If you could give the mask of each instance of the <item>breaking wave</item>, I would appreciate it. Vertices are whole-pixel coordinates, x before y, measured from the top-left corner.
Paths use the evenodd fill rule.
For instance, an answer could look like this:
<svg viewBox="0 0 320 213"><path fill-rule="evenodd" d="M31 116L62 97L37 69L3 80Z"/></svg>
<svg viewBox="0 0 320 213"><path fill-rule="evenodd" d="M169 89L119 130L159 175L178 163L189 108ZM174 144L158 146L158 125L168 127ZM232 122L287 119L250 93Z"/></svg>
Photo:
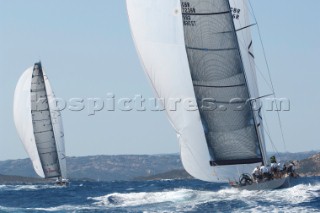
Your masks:
<svg viewBox="0 0 320 213"><path fill-rule="evenodd" d="M320 212L320 178L303 178L295 180L293 187L279 190L267 191L249 191L230 188L225 184L206 183L194 180L149 181L109 182L74 182L68 187L61 187L50 185L0 185L0 212L99 212L207 212L300 212Z"/></svg>
<svg viewBox="0 0 320 213"><path fill-rule="evenodd" d="M307 205L301 205L312 202L312 200L320 196L320 184L310 185L312 184L301 184L290 188L280 190L268 191L248 191L229 188L216 191L201 191L183 188L175 189L171 191L153 192L123 193L113 193L98 197L93 197L87 198L95 201L93 205L104 206L108 208L121 207L157 207L157 209L177 211L200 210L205 206L204 208L213 207L222 211L225 210L231 210L240 212L251 211L274 211L307 212L317 212L320 210ZM234 206L237 208L232 208Z"/></svg>

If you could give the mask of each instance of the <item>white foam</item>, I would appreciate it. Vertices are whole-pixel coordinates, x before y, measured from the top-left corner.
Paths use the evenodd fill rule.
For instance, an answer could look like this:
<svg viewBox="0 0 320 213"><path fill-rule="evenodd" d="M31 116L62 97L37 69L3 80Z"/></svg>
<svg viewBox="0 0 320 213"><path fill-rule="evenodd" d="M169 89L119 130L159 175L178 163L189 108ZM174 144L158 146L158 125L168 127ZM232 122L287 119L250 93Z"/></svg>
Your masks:
<svg viewBox="0 0 320 213"><path fill-rule="evenodd" d="M7 185L0 185L0 190L7 188Z"/></svg>
<svg viewBox="0 0 320 213"><path fill-rule="evenodd" d="M188 200L194 195L193 190L181 189L177 190L160 192L151 192L129 193L114 193L99 197L91 198L87 198L97 201L99 201L94 204L100 205L104 205L114 207L138 206L140 205L153 204L169 202L173 202L175 203L183 201Z"/></svg>
<svg viewBox="0 0 320 213"><path fill-rule="evenodd" d="M21 209L12 207L8 207L0 206L0 212L18 212L20 210L21 212Z"/></svg>
<svg viewBox="0 0 320 213"><path fill-rule="evenodd" d="M162 182L165 182L176 181L175 179L162 179L158 181Z"/></svg>
<svg viewBox="0 0 320 213"><path fill-rule="evenodd" d="M59 188L63 188L63 186L47 185L0 185L0 190L5 191L12 191L29 190L39 190L46 189Z"/></svg>
<svg viewBox="0 0 320 213"><path fill-rule="evenodd" d="M44 208L24 208L8 207L0 206L0 212L24 212L29 211L33 212L36 211L55 212L69 212L86 211L99 210L99 208L93 206L77 205L79 206L71 205L62 205L60 206Z"/></svg>
<svg viewBox="0 0 320 213"><path fill-rule="evenodd" d="M275 212L281 211L288 212L286 211L295 212L316 212L320 210L298 206L305 202L309 202L313 199L320 196L320 184L313 185L307 184L301 184L290 188L280 190L268 191L252 191L240 190L232 188L223 189L218 191L202 191L180 188L172 191L152 192L128 193L114 193L99 197L89 198L96 201L94 205L102 205L106 207L130 207L156 204L156 206L169 207L175 208L177 210L191 210L202 204L209 203L217 203L223 201L237 201L245 203L244 207L239 209L239 212L249 211L254 212L266 211ZM262 203L267 206L258 206Z"/></svg>

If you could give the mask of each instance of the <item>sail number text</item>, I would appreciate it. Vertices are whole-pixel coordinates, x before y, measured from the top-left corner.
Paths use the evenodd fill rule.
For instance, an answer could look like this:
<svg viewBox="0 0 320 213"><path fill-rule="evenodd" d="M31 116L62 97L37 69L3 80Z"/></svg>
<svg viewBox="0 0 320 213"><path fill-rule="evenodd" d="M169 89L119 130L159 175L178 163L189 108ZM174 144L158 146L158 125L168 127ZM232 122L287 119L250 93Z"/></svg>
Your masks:
<svg viewBox="0 0 320 213"><path fill-rule="evenodd" d="M194 14L196 13L196 9L195 8L191 6L189 2L181 2L181 5L183 17L183 24L186 26L196 26L196 21L193 21L191 15L188 14Z"/></svg>
<svg viewBox="0 0 320 213"><path fill-rule="evenodd" d="M231 11L234 19L239 19L240 15L241 9L237 8L232 8L231 6Z"/></svg>

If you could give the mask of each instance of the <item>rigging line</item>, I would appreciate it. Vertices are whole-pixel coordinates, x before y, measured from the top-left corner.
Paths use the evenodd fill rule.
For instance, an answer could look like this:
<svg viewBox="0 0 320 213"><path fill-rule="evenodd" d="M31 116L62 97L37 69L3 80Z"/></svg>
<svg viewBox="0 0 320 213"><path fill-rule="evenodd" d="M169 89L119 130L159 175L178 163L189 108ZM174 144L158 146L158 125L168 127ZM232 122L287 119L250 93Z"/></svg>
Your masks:
<svg viewBox="0 0 320 213"><path fill-rule="evenodd" d="M261 33L260 28L253 10L253 8L250 0L249 1L249 2L252 12L254 18L256 23L257 23L257 26L259 37L262 47L264 57L268 72L269 79L273 90L274 96L275 98L276 96L276 92L275 94L274 86L272 80L269 64L267 60L266 53L262 40L262 36ZM277 102L276 103L277 112L279 124L280 127L282 140L284 144L285 151L287 151L287 148L284 136L282 122L281 123L280 113L278 109Z"/></svg>
<svg viewBox="0 0 320 213"><path fill-rule="evenodd" d="M271 144L274 150L277 154L279 157L280 155L272 139L268 124L267 122L263 120L262 123L263 121L263 125L267 126L266 127L265 131L267 134Z"/></svg>
<svg viewBox="0 0 320 213"><path fill-rule="evenodd" d="M271 135L269 131L267 130L264 131L266 132L269 139L274 150L279 157L280 155L277 149L276 148L276 147L271 137Z"/></svg>
<svg viewBox="0 0 320 213"><path fill-rule="evenodd" d="M265 131L267 134L270 141L271 145L273 149L276 153L278 156L279 158L280 156L280 155L272 139L270 129L267 121L268 120L264 119L262 121L263 126L262 126ZM263 115L263 117L265 117L266 118L265 111L262 111ZM264 128L265 127L267 128Z"/></svg>
<svg viewBox="0 0 320 213"><path fill-rule="evenodd" d="M260 67L256 64L257 63L253 60L254 65L257 70L260 74L263 79L268 87L272 92L274 92L271 85L268 81L264 75L262 71L262 69L260 69Z"/></svg>
<svg viewBox="0 0 320 213"><path fill-rule="evenodd" d="M264 129L267 134L271 144L275 152L277 153L278 157L280 156L278 151L272 139L270 129L268 123L265 119L262 120L263 128L265 125L266 129L265 127ZM263 113L263 117L267 118L266 117L264 110L262 113Z"/></svg>

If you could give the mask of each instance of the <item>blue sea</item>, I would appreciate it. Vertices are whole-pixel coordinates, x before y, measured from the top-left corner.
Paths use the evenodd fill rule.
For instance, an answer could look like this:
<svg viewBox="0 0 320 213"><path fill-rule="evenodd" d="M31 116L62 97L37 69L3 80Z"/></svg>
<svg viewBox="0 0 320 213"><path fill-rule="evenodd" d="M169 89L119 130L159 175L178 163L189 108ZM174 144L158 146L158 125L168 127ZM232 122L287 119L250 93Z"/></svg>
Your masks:
<svg viewBox="0 0 320 213"><path fill-rule="evenodd" d="M196 180L171 180L149 181L93 182L71 182L70 186L66 187L59 187L51 185L0 185L0 212L309 212L320 212L320 177L314 177L312 178L302 178L291 181L292 186L289 188L270 191L243 191L231 188L226 184L208 183Z"/></svg>

